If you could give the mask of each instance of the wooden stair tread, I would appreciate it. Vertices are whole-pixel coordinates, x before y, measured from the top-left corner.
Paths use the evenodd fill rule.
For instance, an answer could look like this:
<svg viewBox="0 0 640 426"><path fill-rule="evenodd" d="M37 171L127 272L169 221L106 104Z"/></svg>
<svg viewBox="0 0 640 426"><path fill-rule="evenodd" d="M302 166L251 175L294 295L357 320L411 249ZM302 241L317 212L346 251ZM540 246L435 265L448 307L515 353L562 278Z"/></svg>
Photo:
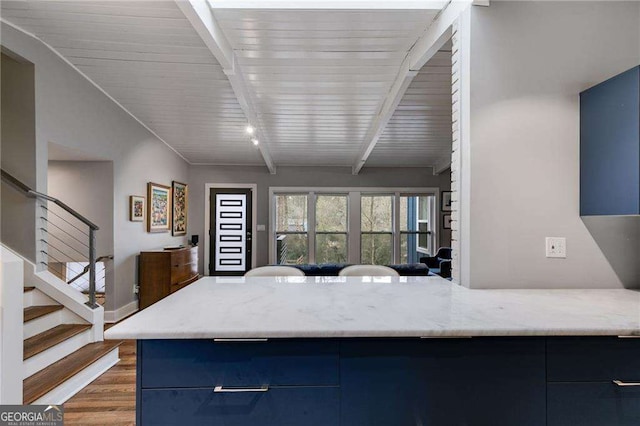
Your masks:
<svg viewBox="0 0 640 426"><path fill-rule="evenodd" d="M62 324L57 326L24 340L24 344L23 359L26 360L64 341L85 331L91 328L91 325L87 324Z"/></svg>
<svg viewBox="0 0 640 426"><path fill-rule="evenodd" d="M29 377L23 381L23 404L30 404L69 379L120 345L122 341L103 341L89 344Z"/></svg>
<svg viewBox="0 0 640 426"><path fill-rule="evenodd" d="M24 309L24 322L27 322L64 308L64 306L60 305L45 305L41 306L32 306Z"/></svg>
<svg viewBox="0 0 640 426"><path fill-rule="evenodd" d="M32 286L30 287L24 287L23 290L24 293L33 291L36 288Z"/></svg>

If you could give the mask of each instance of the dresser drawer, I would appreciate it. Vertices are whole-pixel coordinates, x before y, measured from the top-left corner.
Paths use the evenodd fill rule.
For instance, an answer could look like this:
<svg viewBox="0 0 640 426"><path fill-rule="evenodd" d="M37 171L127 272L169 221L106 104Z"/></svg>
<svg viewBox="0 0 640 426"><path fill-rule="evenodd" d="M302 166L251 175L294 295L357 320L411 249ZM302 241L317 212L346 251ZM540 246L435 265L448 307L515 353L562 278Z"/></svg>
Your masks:
<svg viewBox="0 0 640 426"><path fill-rule="evenodd" d="M601 382L599 383L548 383L547 388L547 426L636 426L640 424L640 387L620 387L611 382Z"/></svg>
<svg viewBox="0 0 640 426"><path fill-rule="evenodd" d="M193 263L193 264L173 265L171 269L171 285L179 284L184 282L195 276L198 274L197 267L197 263Z"/></svg>
<svg viewBox="0 0 640 426"><path fill-rule="evenodd" d="M613 380L634 381L640 381L640 339L632 338L602 337L577 337L573 338L550 338L547 342L547 382L579 382L594 381L609 382Z"/></svg>
<svg viewBox="0 0 640 426"><path fill-rule="evenodd" d="M209 425L240 426L333 426L339 425L339 387L290 387L288 388L272 388L265 392L218 393L211 389L181 389L143 390L141 396L141 410L140 417L142 425L193 426Z"/></svg>
<svg viewBox="0 0 640 426"><path fill-rule="evenodd" d="M229 386L290 385L337 385L339 381L338 369L339 361L338 341L332 340L304 341L284 340L272 340L264 342L216 342L210 340L140 340L141 382L143 388L200 387Z"/></svg>
<svg viewBox="0 0 640 426"><path fill-rule="evenodd" d="M190 263L194 260L198 261L197 260L197 248L191 248L187 250L179 250L171 252L171 261L172 265L180 265Z"/></svg>

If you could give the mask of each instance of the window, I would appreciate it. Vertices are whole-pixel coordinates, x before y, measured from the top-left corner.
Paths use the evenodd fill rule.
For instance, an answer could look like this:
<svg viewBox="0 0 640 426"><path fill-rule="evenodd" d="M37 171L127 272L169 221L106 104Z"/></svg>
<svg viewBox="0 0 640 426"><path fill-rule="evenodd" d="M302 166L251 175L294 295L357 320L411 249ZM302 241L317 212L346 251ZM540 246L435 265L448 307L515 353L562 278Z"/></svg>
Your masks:
<svg viewBox="0 0 640 426"><path fill-rule="evenodd" d="M412 197L417 199L417 225L419 234L418 239L418 251L425 253L433 253L433 238L430 237L433 233L432 225L435 221L435 196L423 196L421 197Z"/></svg>
<svg viewBox="0 0 640 426"><path fill-rule="evenodd" d="M276 222L276 235L279 248L278 259L278 263L283 264L301 264L309 262L308 237L308 216L307 212L308 196L297 194L284 194L275 196Z"/></svg>
<svg viewBox="0 0 640 426"><path fill-rule="evenodd" d="M400 259L401 263L414 263L419 262L420 257L433 253L434 239L435 234L432 226L435 222L435 196L431 195L401 195L400 200Z"/></svg>
<svg viewBox="0 0 640 426"><path fill-rule="evenodd" d="M348 202L347 195L318 195L316 199L315 218L316 216L315 239L315 263L346 263L348 259Z"/></svg>
<svg viewBox="0 0 640 426"><path fill-rule="evenodd" d="M418 262L420 257L433 252L436 239L436 194L440 189L414 190L410 193L395 190L345 189L343 193L336 192L336 188L318 188L301 193L300 188L284 189L272 189L271 226L272 243L271 262L283 264L318 263L353 263L374 264L413 263Z"/></svg>
<svg viewBox="0 0 640 426"><path fill-rule="evenodd" d="M381 264L383 265L392 263L393 255L393 196L387 195L362 195L361 200L361 263L366 264Z"/></svg>

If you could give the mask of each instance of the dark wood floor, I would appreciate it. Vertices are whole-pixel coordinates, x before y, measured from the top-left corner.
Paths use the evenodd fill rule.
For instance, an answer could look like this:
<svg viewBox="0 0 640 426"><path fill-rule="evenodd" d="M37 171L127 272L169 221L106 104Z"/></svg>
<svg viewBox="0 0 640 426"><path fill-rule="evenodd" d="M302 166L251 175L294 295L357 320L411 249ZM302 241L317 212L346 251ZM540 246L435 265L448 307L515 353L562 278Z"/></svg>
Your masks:
<svg viewBox="0 0 640 426"><path fill-rule="evenodd" d="M120 426L129 425L135 425L136 350L135 341L124 341L119 348L119 354L121 361L64 404L65 414L65 425L116 425Z"/></svg>

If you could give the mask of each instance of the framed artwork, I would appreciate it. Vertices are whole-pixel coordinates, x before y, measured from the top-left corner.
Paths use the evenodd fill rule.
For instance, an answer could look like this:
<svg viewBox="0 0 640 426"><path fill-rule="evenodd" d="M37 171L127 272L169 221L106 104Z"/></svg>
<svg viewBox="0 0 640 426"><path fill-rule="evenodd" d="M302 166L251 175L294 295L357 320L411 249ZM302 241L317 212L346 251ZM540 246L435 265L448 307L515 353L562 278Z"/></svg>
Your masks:
<svg viewBox="0 0 640 426"><path fill-rule="evenodd" d="M445 214L443 217L443 228L446 229L451 229L452 215L450 214Z"/></svg>
<svg viewBox="0 0 640 426"><path fill-rule="evenodd" d="M133 222L144 222L145 206L145 196L139 196L133 195L129 197L130 201L129 205L130 209L129 220Z"/></svg>
<svg viewBox="0 0 640 426"><path fill-rule="evenodd" d="M445 212L449 212L452 211L451 196L452 192L450 191L442 191L441 196L441 211Z"/></svg>
<svg viewBox="0 0 640 426"><path fill-rule="evenodd" d="M187 231L188 192L188 185L174 180L172 183L172 235L176 236L179 235L186 235Z"/></svg>
<svg viewBox="0 0 640 426"><path fill-rule="evenodd" d="M150 182L147 185L148 194L147 195L148 204L147 209L147 228L148 232L165 232L169 231L171 224L171 211L170 207L171 203L171 188L166 186Z"/></svg>

